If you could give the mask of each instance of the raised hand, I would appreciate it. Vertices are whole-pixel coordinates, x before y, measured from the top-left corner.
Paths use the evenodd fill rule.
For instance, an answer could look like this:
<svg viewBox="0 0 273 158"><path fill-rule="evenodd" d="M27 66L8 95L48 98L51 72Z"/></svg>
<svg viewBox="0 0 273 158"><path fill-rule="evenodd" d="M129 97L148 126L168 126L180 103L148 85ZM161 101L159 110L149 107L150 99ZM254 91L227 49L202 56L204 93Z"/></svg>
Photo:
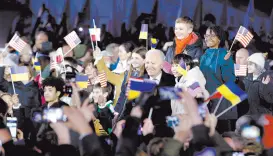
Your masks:
<svg viewBox="0 0 273 158"><path fill-rule="evenodd" d="M267 75L267 77L262 79L262 83L264 84L268 84L270 81L271 80L269 75Z"/></svg>
<svg viewBox="0 0 273 158"><path fill-rule="evenodd" d="M93 132L92 128L89 125L89 123L81 112L81 111L75 108L69 107L64 107L63 110L64 110L64 114L67 116L68 120L69 121L65 123L67 127L68 127L76 132L77 132L81 135L88 134L92 134Z"/></svg>
<svg viewBox="0 0 273 158"><path fill-rule="evenodd" d="M145 136L149 134L152 134L154 130L154 126L152 120L147 118L147 119L144 120L144 124L142 130L143 136Z"/></svg>
<svg viewBox="0 0 273 158"><path fill-rule="evenodd" d="M119 120L121 121L117 122L116 126L113 132L116 136L118 138L120 138L121 135L123 130L123 126L125 125L126 121L124 120Z"/></svg>
<svg viewBox="0 0 273 158"><path fill-rule="evenodd" d="M51 123L50 125L53 130L54 130L58 137L58 143L59 145L64 144L69 144L71 143L70 139L70 135L68 127L66 127L64 123L60 122L56 122L58 123Z"/></svg>
<svg viewBox="0 0 273 158"><path fill-rule="evenodd" d="M216 128L217 124L217 120L218 121L216 116L213 114L209 114L209 112L206 116L204 124L206 126L210 129L209 136L210 136L212 137L215 133Z"/></svg>

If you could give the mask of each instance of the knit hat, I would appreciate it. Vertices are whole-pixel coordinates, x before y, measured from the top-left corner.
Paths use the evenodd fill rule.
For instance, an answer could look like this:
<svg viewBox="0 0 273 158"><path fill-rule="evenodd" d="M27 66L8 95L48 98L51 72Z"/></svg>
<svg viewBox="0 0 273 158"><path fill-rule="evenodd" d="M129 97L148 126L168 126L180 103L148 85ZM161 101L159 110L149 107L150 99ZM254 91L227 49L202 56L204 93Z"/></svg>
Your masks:
<svg viewBox="0 0 273 158"><path fill-rule="evenodd" d="M264 68L265 64L265 59L262 53L256 53L252 54L252 55L248 57L248 61L250 61L256 64L262 68Z"/></svg>
<svg viewBox="0 0 273 158"><path fill-rule="evenodd" d="M82 58L86 53L87 47L86 45L82 44L79 45L74 48L74 55L76 59Z"/></svg>

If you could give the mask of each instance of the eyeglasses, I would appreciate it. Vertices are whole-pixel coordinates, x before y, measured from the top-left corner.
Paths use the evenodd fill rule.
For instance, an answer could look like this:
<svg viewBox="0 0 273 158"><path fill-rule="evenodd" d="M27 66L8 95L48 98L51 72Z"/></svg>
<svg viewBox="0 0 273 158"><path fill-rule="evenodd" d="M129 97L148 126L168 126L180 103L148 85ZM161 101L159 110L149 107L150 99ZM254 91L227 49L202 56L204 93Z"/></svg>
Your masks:
<svg viewBox="0 0 273 158"><path fill-rule="evenodd" d="M208 35L206 34L205 33L204 38L213 38L217 36L213 34Z"/></svg>

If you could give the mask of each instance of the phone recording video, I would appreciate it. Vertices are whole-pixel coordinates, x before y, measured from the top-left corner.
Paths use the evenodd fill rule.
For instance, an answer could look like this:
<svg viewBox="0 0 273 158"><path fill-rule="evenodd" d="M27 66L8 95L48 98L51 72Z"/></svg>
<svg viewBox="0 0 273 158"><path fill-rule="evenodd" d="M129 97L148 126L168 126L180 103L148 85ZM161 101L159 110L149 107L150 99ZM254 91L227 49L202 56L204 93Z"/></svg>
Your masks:
<svg viewBox="0 0 273 158"><path fill-rule="evenodd" d="M10 131L12 137L15 138L16 138L17 134L17 118L15 117L7 117L7 123L6 124Z"/></svg>
<svg viewBox="0 0 273 158"><path fill-rule="evenodd" d="M33 118L33 119L35 122L44 123L52 123L61 122L65 122L67 121L67 117L64 115L63 110L62 108L52 108L50 109L45 109L42 113L40 112L35 112Z"/></svg>

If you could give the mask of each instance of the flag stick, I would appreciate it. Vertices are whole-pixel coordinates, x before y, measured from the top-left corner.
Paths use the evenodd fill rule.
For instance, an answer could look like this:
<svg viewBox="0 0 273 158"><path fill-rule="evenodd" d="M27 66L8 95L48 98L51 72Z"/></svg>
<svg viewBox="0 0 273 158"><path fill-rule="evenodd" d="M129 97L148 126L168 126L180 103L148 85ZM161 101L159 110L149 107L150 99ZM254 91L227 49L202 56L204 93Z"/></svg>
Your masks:
<svg viewBox="0 0 273 158"><path fill-rule="evenodd" d="M74 49L71 49L67 51L64 55L65 56Z"/></svg>
<svg viewBox="0 0 273 158"><path fill-rule="evenodd" d="M149 39L147 35L146 44L146 48L148 52L148 39Z"/></svg>
<svg viewBox="0 0 273 158"><path fill-rule="evenodd" d="M93 24L95 29L97 29L95 24L95 20L93 18ZM97 38L96 39L96 47L98 47Z"/></svg>
<svg viewBox="0 0 273 158"><path fill-rule="evenodd" d="M148 119L151 119L153 111L153 108L151 108L149 112Z"/></svg>
<svg viewBox="0 0 273 158"><path fill-rule="evenodd" d="M227 54L224 58L226 60L228 60L232 54L231 51L232 48L236 39L236 37L238 33L239 30L240 30L241 26L240 27L236 34L236 35L229 50Z"/></svg>
<svg viewBox="0 0 273 158"><path fill-rule="evenodd" d="M13 90L14 94L16 94L14 83L12 79L12 76L11 79ZM11 74L11 67L10 69L10 76Z"/></svg>
<svg viewBox="0 0 273 158"><path fill-rule="evenodd" d="M93 51L95 51L94 46L94 45L91 37L91 43Z"/></svg>
<svg viewBox="0 0 273 158"><path fill-rule="evenodd" d="M214 111L214 115L215 115L219 107L221 102L222 102L223 98L223 95L218 102L216 107Z"/></svg>
<svg viewBox="0 0 273 158"><path fill-rule="evenodd" d="M10 44L7 44L2 52L3 53L6 51L9 45Z"/></svg>
<svg viewBox="0 0 273 158"><path fill-rule="evenodd" d="M217 118L221 116L231 109L237 105L236 103L235 105L231 106L230 107L226 109L222 112L216 116Z"/></svg>

